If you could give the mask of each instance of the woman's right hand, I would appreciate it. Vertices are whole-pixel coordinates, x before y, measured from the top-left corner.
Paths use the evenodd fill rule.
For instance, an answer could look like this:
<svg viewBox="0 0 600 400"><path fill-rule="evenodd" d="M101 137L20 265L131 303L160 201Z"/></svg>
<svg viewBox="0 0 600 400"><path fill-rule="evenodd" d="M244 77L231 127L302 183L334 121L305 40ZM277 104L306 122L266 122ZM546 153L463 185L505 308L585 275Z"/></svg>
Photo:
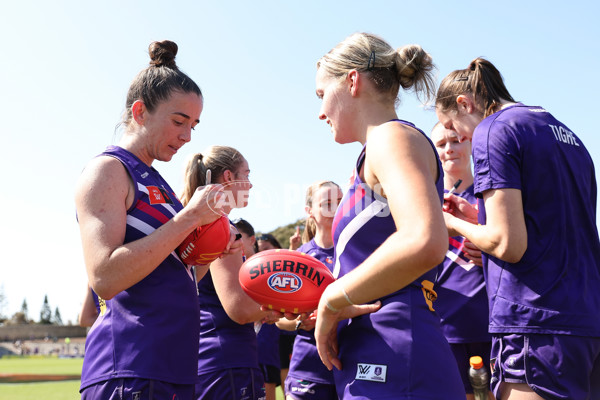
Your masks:
<svg viewBox="0 0 600 400"><path fill-rule="evenodd" d="M224 215L223 207L226 201L226 196L222 185L218 184L212 184L197 188L189 202L184 209L184 211L197 221L195 225L200 226L205 225L215 221L223 215Z"/></svg>

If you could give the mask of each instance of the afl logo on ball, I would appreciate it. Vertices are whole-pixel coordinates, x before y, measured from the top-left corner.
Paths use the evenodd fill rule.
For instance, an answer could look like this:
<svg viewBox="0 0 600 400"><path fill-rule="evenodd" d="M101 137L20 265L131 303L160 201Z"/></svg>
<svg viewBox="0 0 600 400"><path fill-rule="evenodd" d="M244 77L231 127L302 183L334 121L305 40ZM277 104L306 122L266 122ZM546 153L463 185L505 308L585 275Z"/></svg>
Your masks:
<svg viewBox="0 0 600 400"><path fill-rule="evenodd" d="M272 289L278 292L283 293L292 293L297 291L302 287L302 282L300 278L296 275L292 273L283 272L274 274L268 279L268 286Z"/></svg>

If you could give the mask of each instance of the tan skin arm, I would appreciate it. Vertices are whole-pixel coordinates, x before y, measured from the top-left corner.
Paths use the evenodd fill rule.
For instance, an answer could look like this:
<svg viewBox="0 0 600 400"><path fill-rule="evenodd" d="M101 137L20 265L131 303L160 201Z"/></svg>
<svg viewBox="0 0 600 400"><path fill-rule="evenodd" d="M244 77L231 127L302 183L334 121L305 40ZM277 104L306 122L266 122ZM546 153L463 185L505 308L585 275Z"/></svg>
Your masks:
<svg viewBox="0 0 600 400"><path fill-rule="evenodd" d="M242 256L241 252L225 255L211 263L210 268L212 278L217 294L222 305L229 317L235 322L239 324L244 324L261 320L270 313L261 310L259 305L244 292L239 283L239 270L242 264Z"/></svg>
<svg viewBox="0 0 600 400"><path fill-rule="evenodd" d="M451 232L456 232L465 237L484 252L509 263L516 263L521 259L527 248L527 232L522 201L521 191L517 189L493 189L483 192L486 215L486 225L479 225L469 222L470 219L465 216L469 211L463 203L455 196L447 196L445 208L449 211L445 213L446 224ZM465 213L458 210L463 209Z"/></svg>
<svg viewBox="0 0 600 400"><path fill-rule="evenodd" d="M343 288L353 303L359 304L368 302L403 288L442 261L447 250L448 236L440 206L440 200L434 183L437 177L437 163L431 146L422 134L411 128L394 123L386 123L372 131L368 138L367 156L364 171L365 180L371 188L381 187L387 198L397 229L374 253L355 269L330 285L323 294L319 303L317 323L315 334L319 353L324 364L330 369L334 366L341 370L341 364L337 356L337 340L335 336L337 322L344 313L344 309L349 305L342 290ZM327 303L340 312L332 312Z"/></svg>
<svg viewBox="0 0 600 400"><path fill-rule="evenodd" d="M212 222L219 217L207 204L213 205L222 194L220 185L208 190L197 190L188 206L151 234L141 239L125 244L126 214L133 201L134 193L133 183L123 165L117 160L111 157L98 157L90 162L80 177L76 190L75 199L82 241L84 257L90 285L100 297L107 300L140 281L153 271L184 239L196 226Z"/></svg>
<svg viewBox="0 0 600 400"><path fill-rule="evenodd" d="M78 320L79 325L83 327L89 327L93 325L98 316L98 312L93 297L91 289L86 285L87 290L84 299L79 315Z"/></svg>

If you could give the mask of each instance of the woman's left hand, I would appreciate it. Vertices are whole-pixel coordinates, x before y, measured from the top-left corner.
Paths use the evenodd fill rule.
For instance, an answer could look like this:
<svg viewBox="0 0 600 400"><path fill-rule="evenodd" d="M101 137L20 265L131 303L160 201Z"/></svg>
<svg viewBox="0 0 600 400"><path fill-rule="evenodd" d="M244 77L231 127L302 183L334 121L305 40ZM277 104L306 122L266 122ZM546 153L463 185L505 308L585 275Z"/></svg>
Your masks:
<svg viewBox="0 0 600 400"><path fill-rule="evenodd" d="M330 370L335 366L338 370L342 370L342 364L338 357L338 351L337 330L338 322L347 319L361 315L378 311L382 303L378 301L372 304L346 306L336 311L332 311L327 305L326 297L327 293L324 292L319 303L316 316L315 337L319 355L324 365Z"/></svg>
<svg viewBox="0 0 600 400"><path fill-rule="evenodd" d="M477 225L478 219L478 210L476 205L471 204L466 200L460 197L449 193L445 193L444 198L443 211L453 215L458 218Z"/></svg>
<svg viewBox="0 0 600 400"><path fill-rule="evenodd" d="M226 255L240 252L243 248L243 243L241 239L241 234L234 225L230 224L230 235L229 242L225 250L222 255L222 256Z"/></svg>

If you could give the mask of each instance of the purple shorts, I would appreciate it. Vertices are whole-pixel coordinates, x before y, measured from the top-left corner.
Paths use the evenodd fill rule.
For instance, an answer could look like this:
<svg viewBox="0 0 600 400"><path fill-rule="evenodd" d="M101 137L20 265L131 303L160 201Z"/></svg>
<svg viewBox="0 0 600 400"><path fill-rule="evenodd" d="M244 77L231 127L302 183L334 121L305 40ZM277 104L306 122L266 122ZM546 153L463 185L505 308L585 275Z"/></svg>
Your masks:
<svg viewBox="0 0 600 400"><path fill-rule="evenodd" d="M211 399L218 400L226 399L255 400L265 400L266 397L263 376L260 370L256 368L233 368L202 374L198 376L198 383L196 385L196 399L201 400L207 400Z"/></svg>
<svg viewBox="0 0 600 400"><path fill-rule="evenodd" d="M260 369L263 374L264 382L266 383L273 384L276 386L281 386L281 376L279 368L271 365L258 364Z"/></svg>
<svg viewBox="0 0 600 400"><path fill-rule="evenodd" d="M490 368L492 372L491 386L495 396L499 399L501 383L525 383L536 393L545 399L564 399L575 400L596 399L600 398L600 338L574 336L568 335L534 334L508 334L504 335L493 334Z"/></svg>
<svg viewBox="0 0 600 400"><path fill-rule="evenodd" d="M98 399L109 400L122 400L126 399L137 400L160 400L164 399L175 400L191 400L195 399L193 384L184 385L178 384L174 384L161 381L136 378L120 378L104 381L84 388L81 392L81 400L94 400Z"/></svg>
<svg viewBox="0 0 600 400"><path fill-rule="evenodd" d="M286 331L279 336L279 349L280 365L280 369L289 369L292 352L296 336L295 332L292 334Z"/></svg>
<svg viewBox="0 0 600 400"><path fill-rule="evenodd" d="M285 381L285 392L289 398L290 397L300 400L304 399L317 400L337 400L338 398L334 384L330 384L318 383L306 380L301 380L288 376Z"/></svg>
<svg viewBox="0 0 600 400"><path fill-rule="evenodd" d="M483 359L484 366L488 367L490 363L491 342L480 342L476 343L450 343L450 347L456 359L459 370L466 393L471 394L474 392L469 380L470 357L475 356L479 356Z"/></svg>

